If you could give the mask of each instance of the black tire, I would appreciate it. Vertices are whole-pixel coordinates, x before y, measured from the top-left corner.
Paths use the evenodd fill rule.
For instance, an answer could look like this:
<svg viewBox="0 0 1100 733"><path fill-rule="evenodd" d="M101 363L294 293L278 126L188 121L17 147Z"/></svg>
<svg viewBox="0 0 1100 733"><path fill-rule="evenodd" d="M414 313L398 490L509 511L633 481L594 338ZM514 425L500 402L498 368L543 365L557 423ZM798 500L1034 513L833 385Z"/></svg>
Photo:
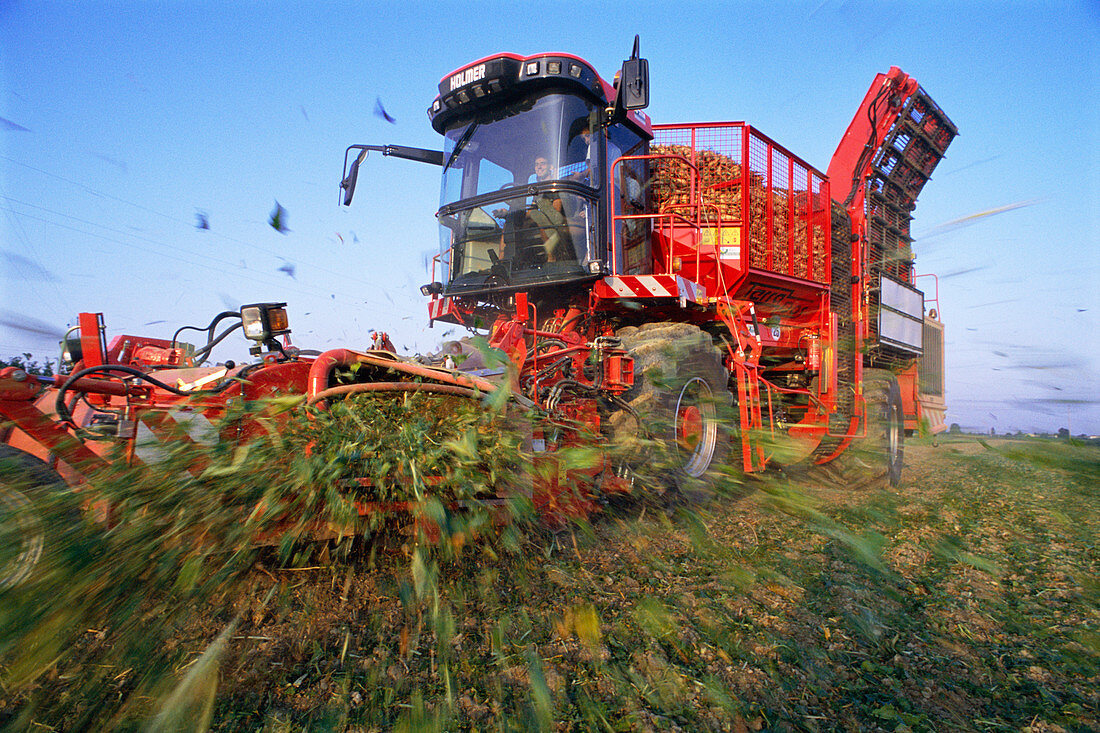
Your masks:
<svg viewBox="0 0 1100 733"><path fill-rule="evenodd" d="M854 440L846 451L831 464L834 470L839 469L845 483L852 488L882 487L886 484L896 486L900 483L903 465L904 439L904 418L899 384L893 374L887 370L864 368L864 396L866 403L865 436Z"/></svg>
<svg viewBox="0 0 1100 733"><path fill-rule="evenodd" d="M0 592L17 587L24 583L56 548L51 543L65 527L52 527L48 517L54 516L52 500L68 493L68 488L58 474L40 460L7 445L0 445ZM67 516L76 516L74 510L61 513Z"/></svg>
<svg viewBox="0 0 1100 733"><path fill-rule="evenodd" d="M900 388L894 375L887 370L864 368L864 395L866 402L866 423L864 436L854 439L845 451L828 463L818 465L804 464L787 469L788 474L797 479L822 482L840 489L857 490L899 485L902 476L904 449L904 418Z"/></svg>
<svg viewBox="0 0 1100 733"><path fill-rule="evenodd" d="M899 485L903 471L904 441L906 434L904 427L904 415L900 388L896 377L887 370L864 369L864 391L867 402L867 442L881 466L885 466L885 476L891 486Z"/></svg>
<svg viewBox="0 0 1100 733"><path fill-rule="evenodd" d="M662 493L672 490L694 500L706 498L716 477L716 468L725 462L729 449L726 407L729 403L728 375L709 335L691 324L661 322L622 329L618 334L626 351L634 360L635 385L623 397L631 408L611 416L613 439L619 446L640 438L642 447L627 459L635 476Z"/></svg>

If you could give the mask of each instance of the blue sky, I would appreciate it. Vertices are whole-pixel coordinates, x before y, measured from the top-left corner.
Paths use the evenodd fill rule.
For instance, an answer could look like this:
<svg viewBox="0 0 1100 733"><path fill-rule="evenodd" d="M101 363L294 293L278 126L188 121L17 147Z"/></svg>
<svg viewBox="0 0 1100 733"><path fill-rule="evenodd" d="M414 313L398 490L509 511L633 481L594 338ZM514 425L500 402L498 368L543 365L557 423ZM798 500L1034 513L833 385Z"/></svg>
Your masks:
<svg viewBox="0 0 1100 733"><path fill-rule="evenodd" d="M407 351L431 351L448 329L426 330L425 261L437 247L438 168L372 155L360 173L355 203L349 210L338 206L338 185L345 146L365 142L441 147L424 114L441 77L469 61L498 52L570 52L587 59L608 78L619 68L637 32L651 71L651 116L655 122L745 120L823 170L874 75L895 64L917 79L961 131L921 196L913 225L918 272L939 274L941 311L948 328L948 420L973 429L1100 431L1100 248L1098 78L1100 65L1100 2L907 2L880 0L743 3L553 3L121 2L0 2L0 354L55 355L57 335L83 310L103 312L109 336L126 333L169 337L178 325L205 325L216 313L252 301L287 300L296 343L305 348L366 347L369 329L387 330ZM289 231L281 235L266 224L276 201L286 208ZM396 124L372 114L379 97ZM221 358L244 356L243 338ZM210 230L195 228L197 212L208 216Z"/></svg>

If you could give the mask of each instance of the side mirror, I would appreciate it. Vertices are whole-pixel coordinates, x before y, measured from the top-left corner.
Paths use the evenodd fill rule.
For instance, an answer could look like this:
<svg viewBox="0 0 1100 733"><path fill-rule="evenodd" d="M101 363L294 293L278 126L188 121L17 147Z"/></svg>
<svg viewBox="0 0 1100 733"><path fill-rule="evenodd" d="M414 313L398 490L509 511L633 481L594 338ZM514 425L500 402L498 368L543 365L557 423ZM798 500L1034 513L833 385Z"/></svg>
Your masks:
<svg viewBox="0 0 1100 733"><path fill-rule="evenodd" d="M364 148L360 150L359 154L354 158L349 170L347 166L347 156L350 151L357 146L350 146L345 153L345 175L340 184L341 189L344 193L342 202L344 206L350 205L354 192L356 184L359 166L362 161L367 155L368 151Z"/></svg>
<svg viewBox="0 0 1100 733"><path fill-rule="evenodd" d="M649 104L649 91L648 60L640 58L633 58L624 61L620 75L620 84L619 93L621 101L621 108L625 110L645 109Z"/></svg>
<svg viewBox="0 0 1100 733"><path fill-rule="evenodd" d="M624 62L618 77L615 101L611 111L611 118L621 118L625 111L643 109L649 105L649 89L648 60L639 57L639 36L636 34L631 57Z"/></svg>
<svg viewBox="0 0 1100 733"><path fill-rule="evenodd" d="M341 182L340 187L343 192L342 202L345 206L350 205L354 193L359 167L370 151L380 152L385 156L392 156L442 166L444 161L443 151L440 151L394 145L350 145L345 152L344 170L345 174ZM360 151L348 168L348 155L352 149Z"/></svg>

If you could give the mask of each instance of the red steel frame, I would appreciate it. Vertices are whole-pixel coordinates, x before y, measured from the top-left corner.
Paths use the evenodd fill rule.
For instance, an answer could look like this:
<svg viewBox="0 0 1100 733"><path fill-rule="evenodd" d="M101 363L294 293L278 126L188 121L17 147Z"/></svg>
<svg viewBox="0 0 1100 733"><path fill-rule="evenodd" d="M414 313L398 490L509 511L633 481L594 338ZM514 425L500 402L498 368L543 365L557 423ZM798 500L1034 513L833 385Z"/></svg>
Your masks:
<svg viewBox="0 0 1100 733"><path fill-rule="evenodd" d="M688 170L690 202L667 211L613 216L610 262L620 262L619 222L629 219L652 220L653 275L685 275L703 288L709 308L704 319L724 322L738 344L730 343L726 362L737 383L743 469L749 472L762 469L768 460L754 435L764 431L763 410L767 412L767 433L775 434L773 393L804 394L808 402L804 419L789 432L814 446L828 431L828 413L836 407L836 321L830 312L831 228L829 185L824 175L743 122L654 126L656 144L680 144L690 148L689 158L663 152L618 158L609 168L610 180L614 181L615 169L628 161L681 159ZM823 371L818 390L783 388L763 378L760 363L762 349L795 348L807 337L817 346L810 367ZM697 164L700 149L713 150L741 167L734 180L704 182ZM740 188L740 205L733 216L718 204L704 202L703 186ZM783 314L787 335L765 341L755 329L758 312L765 316ZM735 229L739 248L736 262L722 257L723 229ZM753 229L763 227L764 267L753 267ZM777 221L777 188L787 192L786 220ZM767 295L779 287L794 297L783 303L769 302ZM701 139L714 132L732 134L724 146ZM758 196L764 196L764 217L754 220L754 200ZM687 132L686 139L667 140L661 133ZM703 242L703 229L714 230L710 249ZM805 257L796 256L797 245L802 243ZM786 240L782 258L775 256ZM803 225L800 243L797 224ZM612 275L628 280L613 269ZM755 293L764 297L744 297Z"/></svg>

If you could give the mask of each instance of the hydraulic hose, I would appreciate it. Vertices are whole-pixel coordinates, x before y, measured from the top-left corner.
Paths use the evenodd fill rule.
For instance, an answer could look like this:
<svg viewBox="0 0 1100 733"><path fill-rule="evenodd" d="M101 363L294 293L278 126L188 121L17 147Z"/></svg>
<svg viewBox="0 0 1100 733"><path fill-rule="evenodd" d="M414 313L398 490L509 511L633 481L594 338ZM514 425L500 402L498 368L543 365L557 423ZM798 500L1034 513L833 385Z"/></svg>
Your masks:
<svg viewBox="0 0 1100 733"><path fill-rule="evenodd" d="M201 349L195 352L192 356L192 360L204 360L211 350L228 336L236 330L243 328L243 322L234 325L224 331L212 341L208 341L207 345Z"/></svg>
<svg viewBox="0 0 1100 733"><path fill-rule="evenodd" d="M65 401L65 394L71 389L78 386L78 381L91 374L98 373L119 372L137 377L159 388L176 395L185 396L197 394L219 393L222 389L184 391L165 383L138 369L122 365L100 365L83 369L71 374L68 378L59 388L55 404L56 413L61 421L76 427L73 422L72 415ZM120 384L105 393L121 396L129 393L130 387L124 384Z"/></svg>
<svg viewBox="0 0 1100 733"><path fill-rule="evenodd" d="M212 338L214 330L218 323L227 318L233 317L240 318L240 313L236 311L224 311L215 316L214 318L206 328L191 326L185 326L181 327L174 333L171 344L172 348L176 348L177 339L180 333L186 330L203 331L207 332L207 345L211 346L210 341Z"/></svg>

